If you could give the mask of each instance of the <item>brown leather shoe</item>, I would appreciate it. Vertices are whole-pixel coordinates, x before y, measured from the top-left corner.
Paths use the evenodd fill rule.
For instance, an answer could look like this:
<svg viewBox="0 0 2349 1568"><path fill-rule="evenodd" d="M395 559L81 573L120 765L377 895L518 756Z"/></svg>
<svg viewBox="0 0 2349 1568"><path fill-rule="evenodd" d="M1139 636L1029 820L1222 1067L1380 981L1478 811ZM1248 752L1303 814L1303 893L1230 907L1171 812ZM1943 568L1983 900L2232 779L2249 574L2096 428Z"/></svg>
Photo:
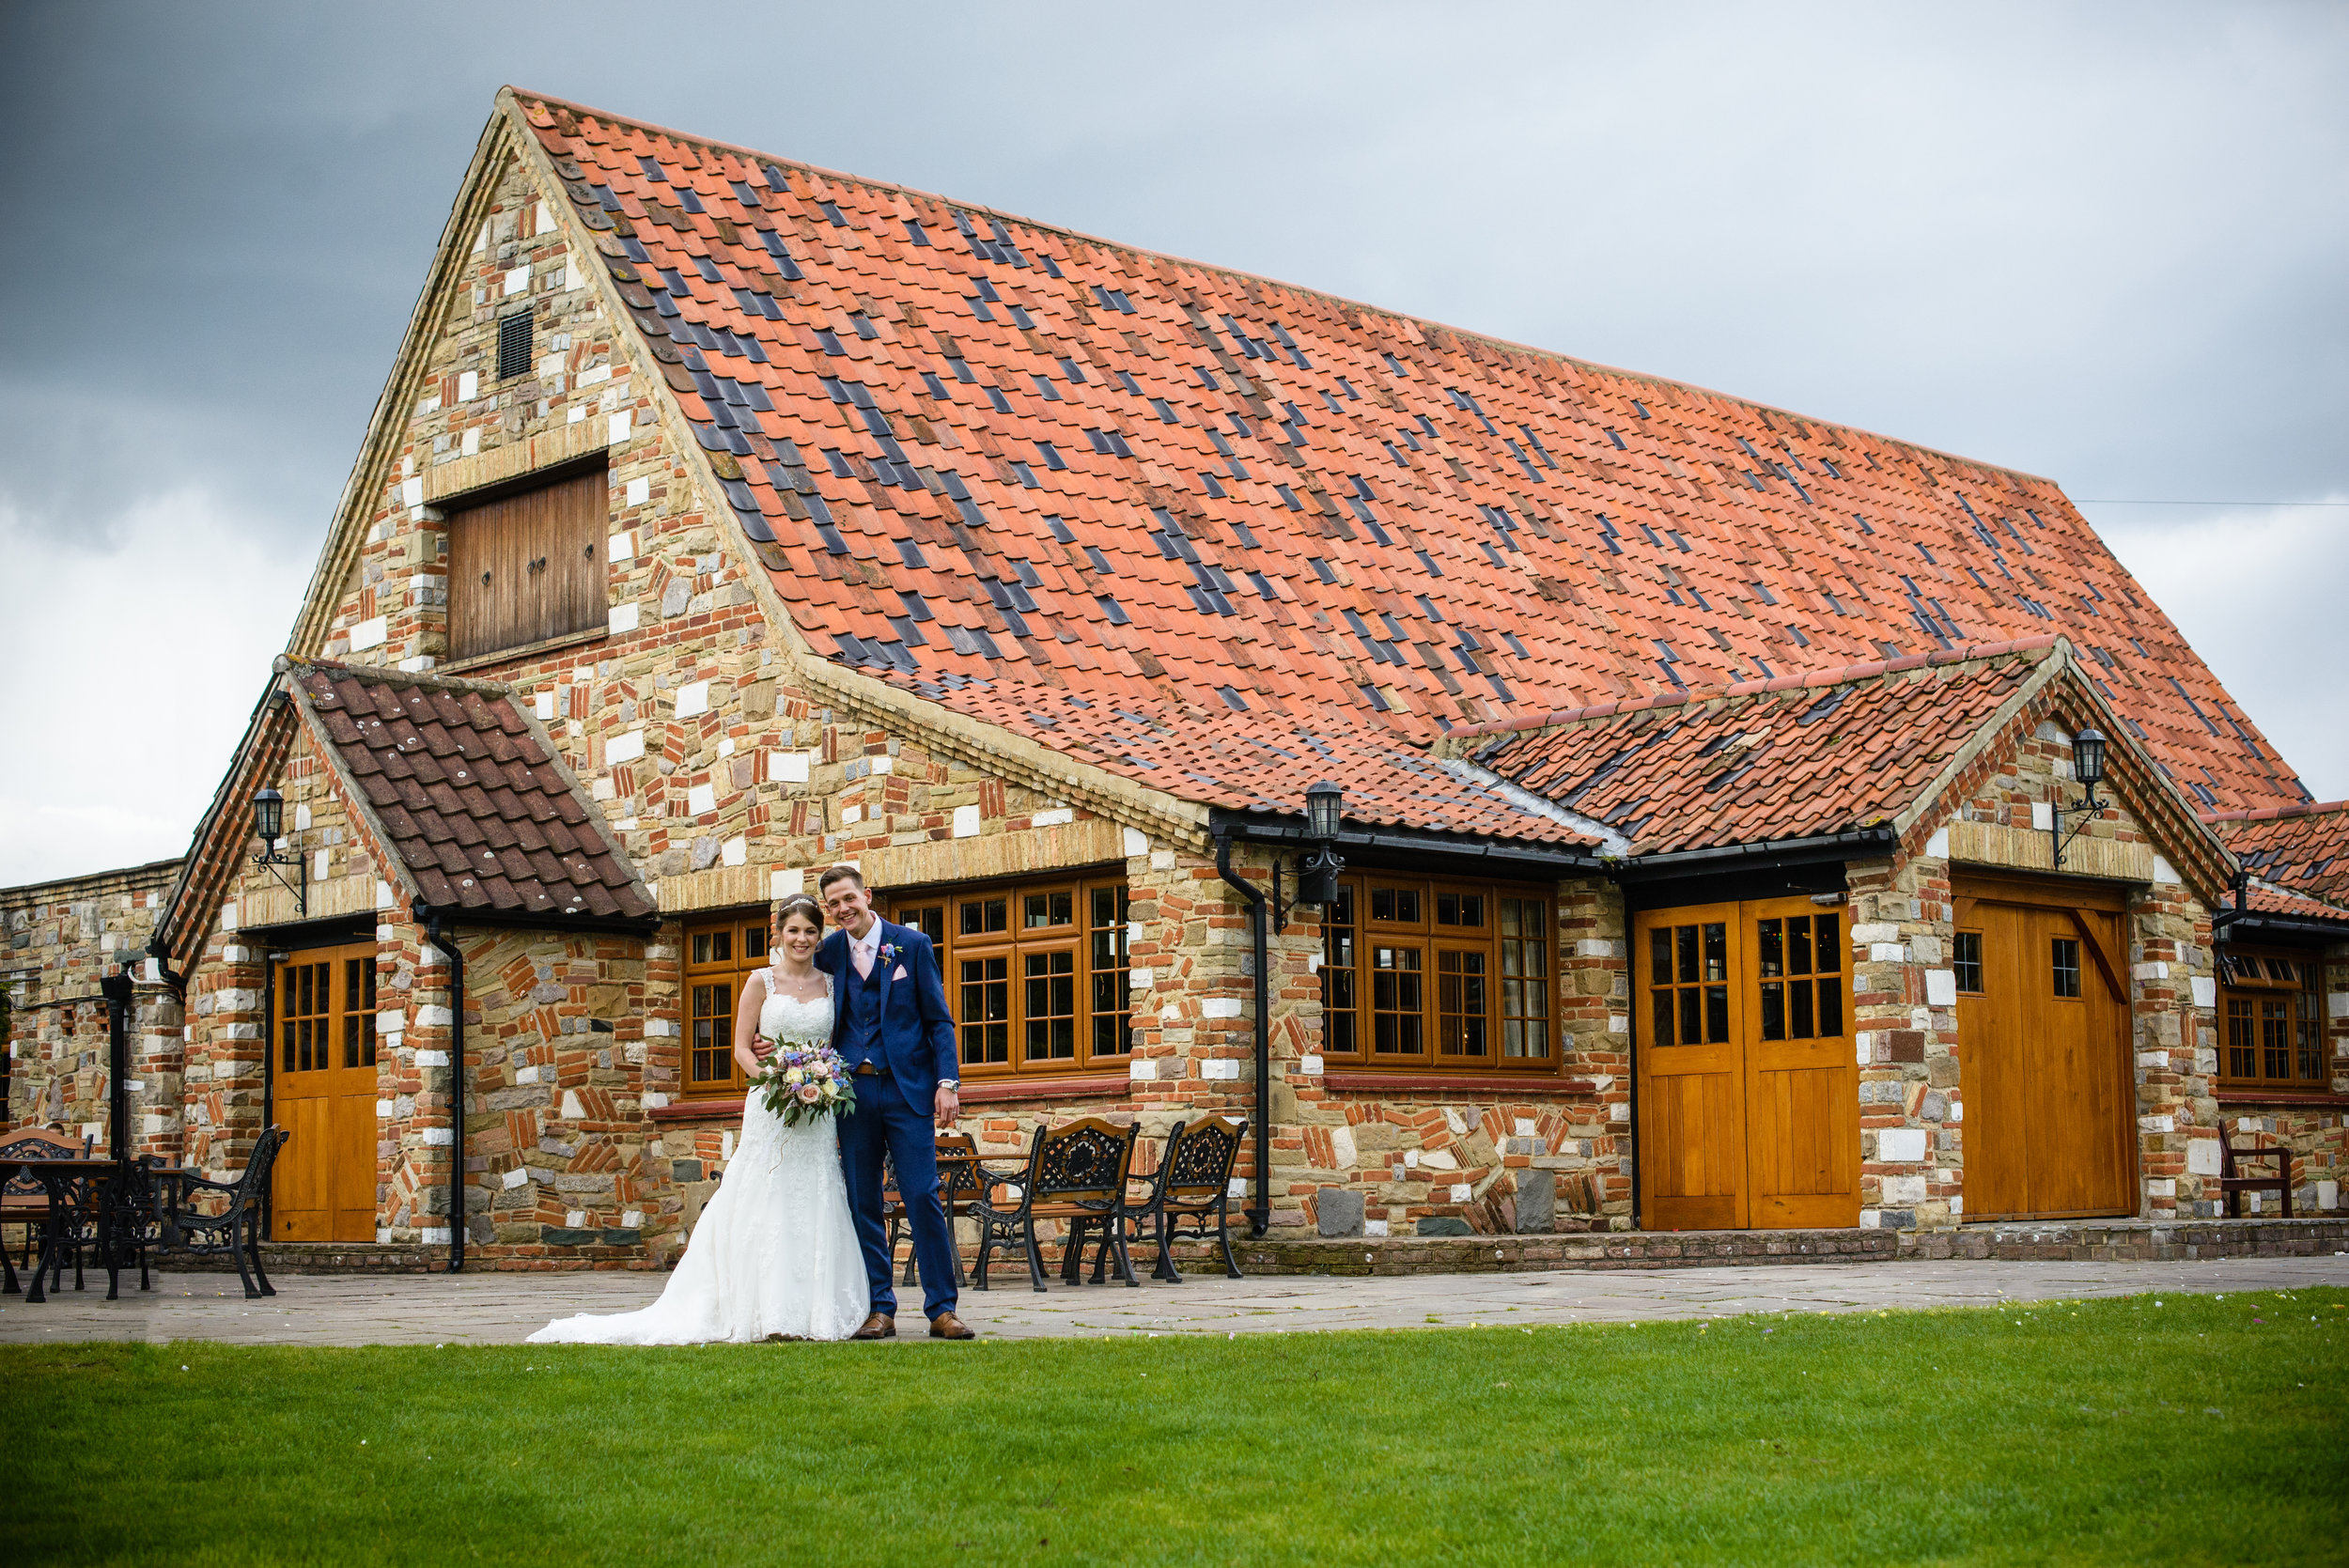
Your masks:
<svg viewBox="0 0 2349 1568"><path fill-rule="evenodd" d="M879 1312L870 1312L863 1326L849 1337L854 1340L879 1340L895 1337L894 1315Z"/></svg>
<svg viewBox="0 0 2349 1568"><path fill-rule="evenodd" d="M972 1340L976 1338L975 1332L961 1322L950 1310L941 1313L930 1321L929 1334L931 1338L950 1340Z"/></svg>

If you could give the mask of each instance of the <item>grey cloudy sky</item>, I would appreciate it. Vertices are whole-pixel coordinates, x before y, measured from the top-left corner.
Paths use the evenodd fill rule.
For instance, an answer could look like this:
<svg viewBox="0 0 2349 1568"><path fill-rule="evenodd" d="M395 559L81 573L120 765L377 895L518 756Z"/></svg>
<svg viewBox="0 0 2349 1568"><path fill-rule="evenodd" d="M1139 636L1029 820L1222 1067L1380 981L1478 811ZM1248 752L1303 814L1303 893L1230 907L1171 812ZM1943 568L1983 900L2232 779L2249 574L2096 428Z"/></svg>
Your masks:
<svg viewBox="0 0 2349 1568"><path fill-rule="evenodd" d="M0 10L0 195L12 259L0 317L0 885L181 853L278 650L496 86L508 81L632 116L1856 425L2060 480L2323 800L2349 795L2349 701L2334 640L2349 572L2349 506L2117 505L2109 502L2349 501L2349 8L2313 4L2047 6L837 6L687 5L117 6L18 3Z"/></svg>

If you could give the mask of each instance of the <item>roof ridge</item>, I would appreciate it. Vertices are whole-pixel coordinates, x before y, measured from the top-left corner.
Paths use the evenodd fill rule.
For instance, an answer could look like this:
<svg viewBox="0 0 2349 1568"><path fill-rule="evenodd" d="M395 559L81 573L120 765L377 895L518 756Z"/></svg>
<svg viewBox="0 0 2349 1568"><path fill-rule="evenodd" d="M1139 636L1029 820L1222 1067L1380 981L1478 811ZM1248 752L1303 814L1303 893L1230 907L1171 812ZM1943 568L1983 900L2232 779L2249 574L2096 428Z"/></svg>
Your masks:
<svg viewBox="0 0 2349 1568"><path fill-rule="evenodd" d="M1701 686L1477 725L1455 727L1444 738L1455 740L1525 732L1638 711L1695 705L1719 700L1733 700L1788 690L1828 687L1923 668L1946 668L1963 664L1986 664L2000 659L2045 653L2066 642L2060 633L2029 638L1957 645L1950 649L1788 674L1763 679Z"/></svg>
<svg viewBox="0 0 2349 1568"><path fill-rule="evenodd" d="M555 106L691 146L726 151L806 171L814 175L938 202L1104 247L1319 299L1479 342L1512 352L1530 354L1595 373L1679 389L1690 394L1858 435L1894 447L2050 487L2061 493L2061 484L2049 476L1936 448L1836 419L1806 414L1687 380L1615 365L1459 326L1265 274L1113 240L1073 227L895 181L872 178L630 116L508 83L502 88L519 100Z"/></svg>
<svg viewBox="0 0 2349 1568"><path fill-rule="evenodd" d="M2263 821L2295 817L2317 815L2349 810L2349 800L2329 801L2312 801L2285 806L2199 814L2202 821L2209 824Z"/></svg>
<svg viewBox="0 0 2349 1568"><path fill-rule="evenodd" d="M366 665L319 657L280 654L272 663L280 674L317 670L338 677L347 675L366 683L392 686L410 686L452 692L470 692L490 697L512 697L515 688L509 683L474 679L388 666Z"/></svg>

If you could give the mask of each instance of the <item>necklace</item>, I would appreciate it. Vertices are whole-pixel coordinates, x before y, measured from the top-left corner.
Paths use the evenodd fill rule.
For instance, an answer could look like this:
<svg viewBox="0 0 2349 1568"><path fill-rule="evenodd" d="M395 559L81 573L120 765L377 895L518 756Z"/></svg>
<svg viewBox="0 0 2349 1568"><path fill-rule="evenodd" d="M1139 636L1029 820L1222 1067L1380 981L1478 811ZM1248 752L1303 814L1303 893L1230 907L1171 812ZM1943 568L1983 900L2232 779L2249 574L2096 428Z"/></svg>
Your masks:
<svg viewBox="0 0 2349 1568"><path fill-rule="evenodd" d="M806 1001L820 1000L824 994L822 974L811 967L803 975L791 973L781 962L772 962L769 967L772 976L770 983L770 991L788 1000ZM810 982L814 983L812 991L807 988Z"/></svg>

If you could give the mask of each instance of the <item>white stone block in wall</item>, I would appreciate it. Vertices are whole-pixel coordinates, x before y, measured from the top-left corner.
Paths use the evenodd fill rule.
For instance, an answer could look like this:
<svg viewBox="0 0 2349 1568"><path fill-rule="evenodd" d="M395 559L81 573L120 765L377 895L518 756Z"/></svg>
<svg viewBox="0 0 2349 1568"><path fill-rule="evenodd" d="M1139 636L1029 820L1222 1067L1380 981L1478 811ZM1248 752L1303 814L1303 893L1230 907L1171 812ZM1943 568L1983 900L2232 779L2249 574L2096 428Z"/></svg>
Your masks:
<svg viewBox="0 0 2349 1568"><path fill-rule="evenodd" d="M812 753L807 752L790 751L770 753L769 765L770 779L775 783L809 783Z"/></svg>
<svg viewBox="0 0 2349 1568"><path fill-rule="evenodd" d="M2339 1187L2337 1181L2327 1180L2315 1183L2315 1206L2329 1210L2339 1207Z"/></svg>
<svg viewBox="0 0 2349 1568"><path fill-rule="evenodd" d="M1132 828L1125 828L1122 831L1124 851L1129 858L1148 853L1149 846L1146 835Z"/></svg>
<svg viewBox="0 0 2349 1568"><path fill-rule="evenodd" d="M2152 1198L2164 1198L2174 1199L2176 1195L2176 1183L2174 1178L2150 1178L2145 1183L2147 1195Z"/></svg>
<svg viewBox="0 0 2349 1568"><path fill-rule="evenodd" d="M415 1023L420 1029L449 1028L453 1020L453 1016L449 1007L443 1005L419 1004L415 1011ZM430 944L426 944L428 951L439 951Z"/></svg>
<svg viewBox="0 0 2349 1568"><path fill-rule="evenodd" d="M447 1127L427 1127L422 1130L422 1141L425 1146L450 1146L453 1142L453 1131Z"/></svg>
<svg viewBox="0 0 2349 1568"><path fill-rule="evenodd" d="M1390 1221L1383 1219L1364 1219L1363 1234L1366 1238L1375 1237L1387 1237L1390 1234Z"/></svg>
<svg viewBox="0 0 2349 1568"><path fill-rule="evenodd" d="M688 792L688 814L696 816L713 813L715 809L714 785L706 784L690 786Z"/></svg>
<svg viewBox="0 0 2349 1568"><path fill-rule="evenodd" d="M736 1137L735 1132L729 1128L722 1131L721 1160L730 1160L735 1148Z"/></svg>
<svg viewBox="0 0 2349 1568"><path fill-rule="evenodd" d="M1863 946L1873 943L1897 940L1900 933L1899 925L1889 923L1860 923L1851 927L1851 939L1856 946Z"/></svg>
<svg viewBox="0 0 2349 1568"><path fill-rule="evenodd" d="M530 1179L530 1172L525 1168L516 1168L503 1173L501 1180L503 1186L509 1189L526 1185Z"/></svg>
<svg viewBox="0 0 2349 1568"><path fill-rule="evenodd" d="M443 1067L449 1065L450 1058L448 1051L436 1049L423 1048L416 1051L416 1066L420 1068Z"/></svg>
<svg viewBox="0 0 2349 1568"><path fill-rule="evenodd" d="M580 372L576 379L576 385L582 389L601 383L612 379L614 370L607 364L592 366ZM636 481L648 484L649 481ZM635 498L631 495L631 505Z"/></svg>
<svg viewBox="0 0 2349 1568"><path fill-rule="evenodd" d="M675 704L675 715L680 719L708 713L709 707L710 681L703 680L682 684L677 690Z"/></svg>
<svg viewBox="0 0 2349 1568"><path fill-rule="evenodd" d="M1128 974L1129 988L1134 990L1146 989L1154 984L1154 970L1146 968L1129 968Z"/></svg>
<svg viewBox="0 0 2349 1568"><path fill-rule="evenodd" d="M975 836L981 831L981 816L979 805L974 804L954 807L952 821L952 835L957 838Z"/></svg>
<svg viewBox="0 0 2349 1568"><path fill-rule="evenodd" d="M353 652L365 651L382 645L387 639L388 620L386 616L379 615L354 624L350 630L350 649Z"/></svg>
<svg viewBox="0 0 2349 1568"><path fill-rule="evenodd" d="M314 858L313 880L321 882L330 878L331 850L323 847L316 851Z"/></svg>
<svg viewBox="0 0 2349 1568"><path fill-rule="evenodd" d="M1176 855L1173 849L1153 849L1150 854L1150 865L1153 870L1173 870L1175 864Z"/></svg>
<svg viewBox="0 0 2349 1568"><path fill-rule="evenodd" d="M1963 1215L1963 1195L1952 1196L1947 1201L1949 1213L1953 1217Z"/></svg>
<svg viewBox="0 0 2349 1568"><path fill-rule="evenodd" d="M426 1246L445 1246L451 1243L451 1228L444 1226L435 1227L434 1226L420 1227L418 1232L420 1243Z"/></svg>
<svg viewBox="0 0 2349 1568"><path fill-rule="evenodd" d="M2053 806L2049 801L2031 802L2031 822L2033 830L2041 831L2051 831L2053 828Z"/></svg>
<svg viewBox="0 0 2349 1568"><path fill-rule="evenodd" d="M2220 1175L2221 1164L2220 1141L2216 1138L2196 1138L2188 1141L2186 1168L2190 1173L2206 1176Z"/></svg>
<svg viewBox="0 0 2349 1568"><path fill-rule="evenodd" d="M1945 860L1949 854L1949 831L1946 827L1935 831L1928 839L1925 853L1929 857Z"/></svg>
<svg viewBox="0 0 2349 1568"><path fill-rule="evenodd" d="M718 743L717 753L721 758L729 757L735 754L737 748L735 739L730 736L721 737Z"/></svg>
<svg viewBox="0 0 2349 1568"><path fill-rule="evenodd" d="M607 765L614 765L640 759L645 755L646 742L644 730L633 730L614 737L606 743L604 759Z"/></svg>
<svg viewBox="0 0 2349 1568"><path fill-rule="evenodd" d="M1537 1120L1531 1118L1517 1118L1513 1120L1514 1136L1524 1138L1535 1137L1539 1135Z"/></svg>
<svg viewBox="0 0 2349 1568"><path fill-rule="evenodd" d="M534 700L534 710L536 717L544 722L554 718L554 695L551 690L536 693Z"/></svg>
<svg viewBox="0 0 2349 1568"><path fill-rule="evenodd" d="M806 875L804 869L784 869L771 872L770 881L770 900L786 898L806 892Z"/></svg>
<svg viewBox="0 0 2349 1568"><path fill-rule="evenodd" d="M2153 880L2159 884L2178 884L2181 879L2175 869L2161 856L2157 854L2153 859Z"/></svg>
<svg viewBox="0 0 2349 1568"><path fill-rule="evenodd" d="M1073 822L1074 811L1069 808L1056 808L1032 814L1031 820L1032 826L1039 827L1064 825Z"/></svg>
<svg viewBox="0 0 2349 1568"><path fill-rule="evenodd" d="M1929 1005L1954 1006L1957 1001L1957 990L1953 970L1929 970L1926 973L1927 1001Z"/></svg>
<svg viewBox="0 0 2349 1568"><path fill-rule="evenodd" d="M576 1230L584 1228L587 1223L587 1211L572 1210L566 1213L566 1228Z"/></svg>
<svg viewBox="0 0 2349 1568"><path fill-rule="evenodd" d="M1157 1078L1157 1063L1154 1060L1135 1059L1129 1062L1129 1080L1141 1081L1153 1080Z"/></svg>
<svg viewBox="0 0 2349 1568"><path fill-rule="evenodd" d="M389 1097L377 1100L376 1112L379 1120L394 1119L397 1115L397 1102Z"/></svg>
<svg viewBox="0 0 2349 1568"><path fill-rule="evenodd" d="M531 271L527 264L508 271L503 278L503 294L506 297L524 292L529 287Z"/></svg>
<svg viewBox="0 0 2349 1568"><path fill-rule="evenodd" d="M563 1093L559 1115L565 1119L575 1120L583 1119L584 1113L583 1106L575 1090L567 1090Z"/></svg>
<svg viewBox="0 0 2349 1568"><path fill-rule="evenodd" d="M2133 966L2133 976L2139 980L2167 980L2169 976L2169 965L2164 961L2148 961Z"/></svg>
<svg viewBox="0 0 2349 1568"><path fill-rule="evenodd" d="M1307 953L1308 973L1317 975L1322 965L1323 959L1323 954L1317 950Z"/></svg>
<svg viewBox="0 0 2349 1568"><path fill-rule="evenodd" d="M894 772L894 757L884 753L871 756L866 759L869 772L874 775L885 775Z"/></svg>
<svg viewBox="0 0 2349 1568"><path fill-rule="evenodd" d="M466 457L478 455L482 432L479 427L467 428L462 434L459 446L460 455Z"/></svg>
<svg viewBox="0 0 2349 1568"><path fill-rule="evenodd" d="M1924 1160L1926 1153L1927 1134L1922 1128L1886 1128L1877 1133L1877 1161L1885 1163L1910 1163Z"/></svg>
<svg viewBox="0 0 2349 1568"><path fill-rule="evenodd" d="M1244 1197L1248 1195L1248 1184L1246 1178L1231 1177L1227 1184L1227 1197Z"/></svg>
<svg viewBox="0 0 2349 1568"><path fill-rule="evenodd" d="M1862 1209L1859 1219L1860 1227L1864 1229L1880 1228L1880 1211L1874 1209Z"/></svg>
<svg viewBox="0 0 2349 1568"><path fill-rule="evenodd" d="M2143 1115L2139 1119L2140 1129L2148 1132L2167 1134L2174 1130L2174 1117L2167 1114Z"/></svg>
<svg viewBox="0 0 2349 1568"><path fill-rule="evenodd" d="M726 866L740 866L746 863L746 837L737 836L723 842L721 846L720 854L721 863Z"/></svg>
<svg viewBox="0 0 2349 1568"><path fill-rule="evenodd" d="M1627 1123L1630 1119L1630 1107L1627 1101L1617 1101L1610 1105L1610 1121Z"/></svg>
<svg viewBox="0 0 2349 1568"><path fill-rule="evenodd" d="M1330 1138L1336 1169L1350 1170L1356 1166L1359 1157L1354 1134L1350 1126L1338 1126L1330 1128Z"/></svg>
<svg viewBox="0 0 2349 1568"><path fill-rule="evenodd" d="M1882 1203L1892 1205L1912 1205L1922 1203L1926 1198L1927 1186L1925 1178L1919 1176L1890 1176L1882 1178L1880 1186Z"/></svg>
<svg viewBox="0 0 2349 1568"><path fill-rule="evenodd" d="M2334 1019L2349 1018L2349 991L2335 991L2329 995L2327 1007L2328 1017Z"/></svg>
<svg viewBox="0 0 2349 1568"><path fill-rule="evenodd" d="M622 1214L622 1225L626 1228L641 1228L644 1222L643 1211L628 1210Z"/></svg>
<svg viewBox="0 0 2349 1568"><path fill-rule="evenodd" d="M1420 1150L1408 1150L1404 1152L1403 1162L1407 1169L1417 1169L1420 1163Z"/></svg>
<svg viewBox="0 0 2349 1568"><path fill-rule="evenodd" d="M1607 1019L1607 1032L1611 1035L1627 1035L1629 1032L1629 1022L1627 1015L1610 1014Z"/></svg>
<svg viewBox="0 0 2349 1568"><path fill-rule="evenodd" d="M611 446L619 446L629 440L631 427L631 416L630 411L623 410L609 415L607 442Z"/></svg>
<svg viewBox="0 0 2349 1568"><path fill-rule="evenodd" d="M646 1092L642 1098L642 1105L647 1110L661 1108L671 1103L668 1094L656 1091ZM641 1057L631 1054L630 1061L641 1062Z"/></svg>
<svg viewBox="0 0 2349 1568"><path fill-rule="evenodd" d="M421 477L412 477L402 481L400 485L401 505L411 507L422 505L424 501L424 485Z"/></svg>
<svg viewBox="0 0 2349 1568"><path fill-rule="evenodd" d="M1201 1078L1211 1080L1237 1080L1240 1075L1240 1063L1234 1059L1209 1059L1202 1063Z"/></svg>
<svg viewBox="0 0 2349 1568"><path fill-rule="evenodd" d="M1579 956L1606 958L1619 956L1619 944L1611 939L1579 939L1574 949Z"/></svg>
<svg viewBox="0 0 2349 1568"><path fill-rule="evenodd" d="M404 1010L391 1009L379 1012L376 1016L376 1027L379 1034L397 1033L404 1030L406 1020Z"/></svg>
<svg viewBox="0 0 2349 1568"><path fill-rule="evenodd" d="M624 493L626 505L632 506L646 505L649 500L649 476L639 476L627 481Z"/></svg>
<svg viewBox="0 0 2349 1568"><path fill-rule="evenodd" d="M2199 1009L2214 1009L2216 1005L2216 982L2213 976L2197 976L2190 979L2192 1004Z"/></svg>
<svg viewBox="0 0 2349 1568"><path fill-rule="evenodd" d="M1869 951L1870 961L1897 963L1906 961L1907 955L1905 947L1897 942L1879 942L1871 944Z"/></svg>
<svg viewBox="0 0 2349 1568"><path fill-rule="evenodd" d="M1318 1076L1324 1073L1324 1059L1318 1055L1308 1054L1298 1057L1294 1071L1299 1076Z"/></svg>
<svg viewBox="0 0 2349 1568"><path fill-rule="evenodd" d="M458 395L460 402L469 402L477 397L479 389L479 378L477 372L468 370L459 373L458 386Z"/></svg>
<svg viewBox="0 0 2349 1568"><path fill-rule="evenodd" d="M645 1026L645 1033L649 1037L667 1037L675 1035L677 1032L677 1025L673 1020L658 1018L646 1019Z"/></svg>
<svg viewBox="0 0 2349 1568"><path fill-rule="evenodd" d="M1211 997L1202 1001L1202 1016L1208 1018L1235 1018L1241 1016L1242 1006L1239 998Z"/></svg>
<svg viewBox="0 0 2349 1568"><path fill-rule="evenodd" d="M515 1074L515 1081L517 1085L527 1085L539 1081L543 1070L538 1064L521 1066Z"/></svg>
<svg viewBox="0 0 2349 1568"><path fill-rule="evenodd" d="M1455 1203L1467 1203L1472 1198L1472 1185L1465 1183L1457 1183L1450 1186L1450 1201Z"/></svg>

